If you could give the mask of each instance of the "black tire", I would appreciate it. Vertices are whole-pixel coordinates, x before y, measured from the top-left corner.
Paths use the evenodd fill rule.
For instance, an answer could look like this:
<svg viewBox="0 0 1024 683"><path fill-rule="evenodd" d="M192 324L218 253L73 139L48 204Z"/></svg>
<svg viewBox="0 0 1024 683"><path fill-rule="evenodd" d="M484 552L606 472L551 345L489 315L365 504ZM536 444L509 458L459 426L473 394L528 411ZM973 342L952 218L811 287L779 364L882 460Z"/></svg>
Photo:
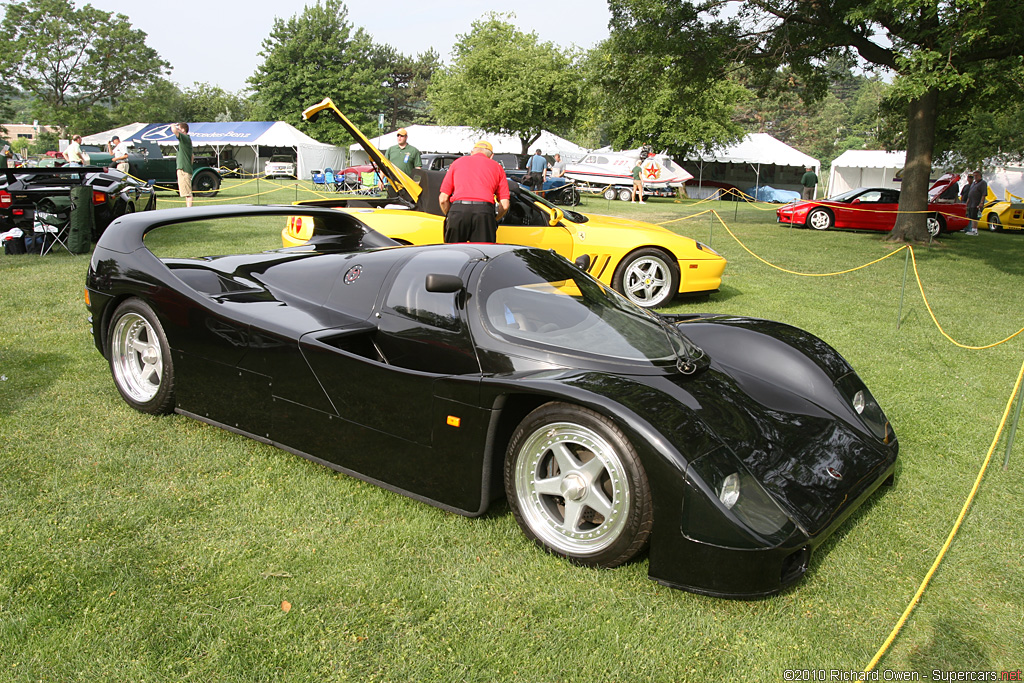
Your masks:
<svg viewBox="0 0 1024 683"><path fill-rule="evenodd" d="M946 232L946 223L944 217L938 214L932 214L927 217L927 230L930 236L934 238L940 237L942 235Z"/></svg>
<svg viewBox="0 0 1024 683"><path fill-rule="evenodd" d="M826 230L834 226L834 218L831 212L826 209L820 208L815 208L808 214L805 225L816 230Z"/></svg>
<svg viewBox="0 0 1024 683"><path fill-rule="evenodd" d="M618 193L618 198L622 201L627 202L632 201L633 194L631 190L627 189L620 189ZM642 193L640 197L641 201L643 198Z"/></svg>
<svg viewBox="0 0 1024 683"><path fill-rule="evenodd" d="M678 293L680 284L680 274L677 260L667 253L655 248L643 248L629 254L622 259L615 271L612 282L612 287L631 301L644 308L651 308L668 303Z"/></svg>
<svg viewBox="0 0 1024 683"><path fill-rule="evenodd" d="M609 186L603 193L604 199L611 201L616 199L617 193L614 187Z"/></svg>
<svg viewBox="0 0 1024 683"><path fill-rule="evenodd" d="M526 536L551 553L586 566L611 568L628 562L645 548L653 523L652 499L646 474L635 450L621 430L608 418L591 410L567 403L552 402L535 409L518 426L508 447L504 470L505 490L513 515Z"/></svg>
<svg viewBox="0 0 1024 683"><path fill-rule="evenodd" d="M990 212L987 217L987 223L990 230L995 231L1002 231L1003 227L1000 218L998 214L994 212Z"/></svg>
<svg viewBox="0 0 1024 683"><path fill-rule="evenodd" d="M111 318L106 340L107 356L115 385L125 401L138 411L153 414L166 414L171 412L175 406L173 364L168 343L160 322L149 305L137 298L131 298L119 305Z"/></svg>
<svg viewBox="0 0 1024 683"><path fill-rule="evenodd" d="M213 197L217 195L221 184L221 177L211 170L204 170L193 176L192 182L194 195L200 197Z"/></svg>

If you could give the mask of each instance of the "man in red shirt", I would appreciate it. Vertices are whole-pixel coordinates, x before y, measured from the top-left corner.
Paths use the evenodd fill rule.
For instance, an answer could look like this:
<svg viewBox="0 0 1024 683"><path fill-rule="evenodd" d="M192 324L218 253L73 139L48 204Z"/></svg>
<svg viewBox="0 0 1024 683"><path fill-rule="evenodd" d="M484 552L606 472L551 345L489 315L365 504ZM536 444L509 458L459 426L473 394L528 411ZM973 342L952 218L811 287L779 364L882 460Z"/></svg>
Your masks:
<svg viewBox="0 0 1024 683"><path fill-rule="evenodd" d="M480 140L469 154L454 161L449 168L441 185L439 199L441 209L446 217L444 225L444 239L445 243L468 242L495 242L498 223L509 209L510 204L508 182L503 167L492 159L494 147L488 142ZM495 197L498 201L499 207L495 214Z"/></svg>

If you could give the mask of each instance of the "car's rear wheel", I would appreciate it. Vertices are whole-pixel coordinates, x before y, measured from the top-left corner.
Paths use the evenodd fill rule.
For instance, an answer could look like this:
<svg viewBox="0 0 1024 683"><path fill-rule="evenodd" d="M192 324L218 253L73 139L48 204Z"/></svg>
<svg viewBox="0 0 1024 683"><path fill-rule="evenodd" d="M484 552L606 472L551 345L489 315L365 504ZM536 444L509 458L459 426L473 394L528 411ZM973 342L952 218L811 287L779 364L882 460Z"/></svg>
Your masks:
<svg viewBox="0 0 1024 683"><path fill-rule="evenodd" d="M946 230L946 224L944 218L938 214L932 214L927 217L927 231L931 237L940 237Z"/></svg>
<svg viewBox="0 0 1024 683"><path fill-rule="evenodd" d="M621 189L618 193L618 198L622 201L627 202L632 200L632 191L627 189ZM641 194L641 199L643 198Z"/></svg>
<svg viewBox="0 0 1024 683"><path fill-rule="evenodd" d="M806 225L816 230L826 230L833 227L833 216L828 210L821 208L815 208L809 213L806 221Z"/></svg>
<svg viewBox="0 0 1024 683"><path fill-rule="evenodd" d="M652 308L666 303L672 299L679 290L680 276L678 265L666 252L652 248L645 248L629 254L621 261L614 274L612 283L613 288L641 307Z"/></svg>
<svg viewBox="0 0 1024 683"><path fill-rule="evenodd" d="M998 214L994 212L988 214L987 218L987 222L990 230L997 231L1001 231L1003 228L1000 218Z"/></svg>
<svg viewBox="0 0 1024 683"><path fill-rule="evenodd" d="M174 406L174 387L173 364L165 334L159 321L149 305L138 299L132 298L120 304L113 314L107 336L107 355L115 384L125 401L135 409L145 413L162 414L171 412Z"/></svg>
<svg viewBox="0 0 1024 683"><path fill-rule="evenodd" d="M610 201L616 199L617 193L614 187L609 186L609 187L605 189L603 195L605 199Z"/></svg>
<svg viewBox="0 0 1024 683"><path fill-rule="evenodd" d="M196 196L203 197L213 197L217 195L221 183L221 179L217 174L208 170L197 173L193 178L193 192Z"/></svg>
<svg viewBox="0 0 1024 683"><path fill-rule="evenodd" d="M504 471L505 489L514 515L525 534L549 552L588 566L613 567L629 561L643 549L650 535L653 517L651 496L647 477L637 454L627 438L610 419L591 410L567 403L551 402L531 412L516 429L508 448Z"/></svg>

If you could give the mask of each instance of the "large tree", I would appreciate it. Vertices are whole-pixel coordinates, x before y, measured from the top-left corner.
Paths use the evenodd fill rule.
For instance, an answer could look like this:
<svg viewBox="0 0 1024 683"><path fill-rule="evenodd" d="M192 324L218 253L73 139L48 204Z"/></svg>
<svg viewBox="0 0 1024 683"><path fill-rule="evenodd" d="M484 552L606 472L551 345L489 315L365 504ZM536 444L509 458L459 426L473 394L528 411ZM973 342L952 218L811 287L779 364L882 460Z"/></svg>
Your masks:
<svg viewBox="0 0 1024 683"><path fill-rule="evenodd" d="M1015 91L1007 86L1006 75L1018 71L1024 51L1024 17L1017 0L783 0L730 0L740 8L735 20L737 57L767 75L786 64L821 95L828 84L824 68L831 57L855 54L866 62L893 75L893 85L887 97L889 111L902 112L902 134L892 141L906 147L906 156L898 218L889 239L896 241L922 241L928 238L925 225L928 181L935 152L944 150L954 127L968 116L977 97L988 88L1007 94ZM709 3L705 7L712 10L722 3Z"/></svg>
<svg viewBox="0 0 1024 683"><path fill-rule="evenodd" d="M414 123L429 124L434 122L427 99L427 91L435 71L440 68L439 55L431 49L414 58L398 53L392 46L384 45L377 48L376 59L380 68L386 75L383 85L386 90L385 119L391 130Z"/></svg>
<svg viewBox="0 0 1024 683"><path fill-rule="evenodd" d="M564 134L572 127L580 111L582 102L582 81L575 54L561 49L549 42L540 42L537 35L520 31L501 14L491 13L473 23L470 32L459 36L453 49L451 66L436 73L427 94L438 122L445 125L468 125L490 133L514 135L520 139L524 156L544 130Z"/></svg>
<svg viewBox="0 0 1024 683"><path fill-rule="evenodd" d="M608 0L612 14L610 38L590 55L588 83L598 84L591 95L599 117L610 123L609 137L613 145L620 148L634 147L646 144L674 155L685 156L692 152L708 152L736 141L744 135L744 129L734 118L735 109L748 95L730 74L736 69L728 57L732 43L728 32L719 30L715 25L701 25L698 5L678 0Z"/></svg>
<svg viewBox="0 0 1024 683"><path fill-rule="evenodd" d="M263 119L288 121L322 142L344 144L349 138L341 127L324 116L314 123L302 122L301 111L329 96L347 117L365 132L376 128L378 115L384 112L387 74L377 58L377 50L368 34L348 21L348 9L341 0L318 0L317 4L306 7L302 13L287 20L275 19L270 36L264 40L260 55L264 60L248 80L253 89L254 117Z"/></svg>
<svg viewBox="0 0 1024 683"><path fill-rule="evenodd" d="M34 99L34 113L40 118L76 132L87 132L87 128L110 124L109 108L125 97L132 89L145 87L166 72L169 66L146 42L146 33L131 26L128 17L96 9L87 4L77 10L72 0L26 0L8 3L2 29L9 40L7 49L18 57L16 80L19 87Z"/></svg>

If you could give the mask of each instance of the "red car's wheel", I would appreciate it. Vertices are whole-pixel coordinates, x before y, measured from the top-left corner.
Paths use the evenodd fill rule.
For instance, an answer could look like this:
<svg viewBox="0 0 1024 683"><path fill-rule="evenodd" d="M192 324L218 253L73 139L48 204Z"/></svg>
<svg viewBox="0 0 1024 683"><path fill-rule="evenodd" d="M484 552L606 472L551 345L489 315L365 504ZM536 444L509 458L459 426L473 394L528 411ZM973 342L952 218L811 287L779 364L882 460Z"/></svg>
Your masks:
<svg viewBox="0 0 1024 683"><path fill-rule="evenodd" d="M946 230L946 224L944 218L938 214L934 214L927 217L927 231L931 237L940 237Z"/></svg>
<svg viewBox="0 0 1024 683"><path fill-rule="evenodd" d="M834 220L832 214L828 210L821 208L816 208L809 213L806 221L806 225L816 230L826 230L834 226Z"/></svg>

